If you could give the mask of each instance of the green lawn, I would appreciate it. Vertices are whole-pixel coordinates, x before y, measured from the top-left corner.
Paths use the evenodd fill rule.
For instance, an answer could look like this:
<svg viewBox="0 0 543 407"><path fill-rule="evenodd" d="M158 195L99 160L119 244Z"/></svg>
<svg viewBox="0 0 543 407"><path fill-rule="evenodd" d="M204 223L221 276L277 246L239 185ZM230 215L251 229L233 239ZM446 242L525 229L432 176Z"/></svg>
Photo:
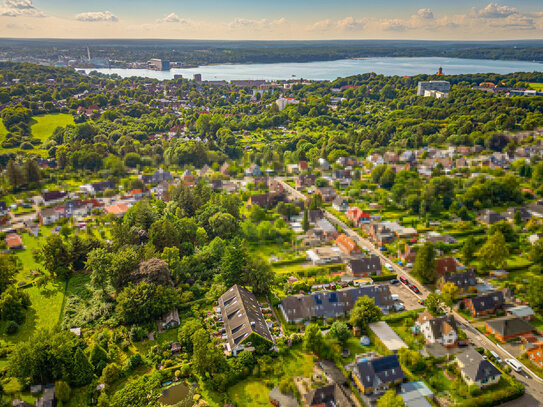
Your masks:
<svg viewBox="0 0 543 407"><path fill-rule="evenodd" d="M540 91L543 91L543 83L528 83L529 87L532 89Z"/></svg>
<svg viewBox="0 0 543 407"><path fill-rule="evenodd" d="M57 127L64 127L71 124L74 124L74 119L72 115L68 114L60 113L55 114L48 114L34 117L33 119L35 123L31 125L31 130L33 138L39 139L43 142L49 138Z"/></svg>
<svg viewBox="0 0 543 407"><path fill-rule="evenodd" d="M40 236L35 236L26 232L21 235L25 249L17 251L16 254L23 266L17 277L18 281L28 281L32 280L32 276L30 275L30 271L39 269L40 265L34 260L32 250L38 248L44 240L51 232L52 228L50 227L40 227Z"/></svg>
<svg viewBox="0 0 543 407"><path fill-rule="evenodd" d="M270 402L267 394L272 390L270 388L263 384L261 380L253 378L243 381L230 388L228 391L229 398L236 401L239 406L266 406L270 406Z"/></svg>
<svg viewBox="0 0 543 407"><path fill-rule="evenodd" d="M39 288L34 285L24 289L30 295L31 305L26 314L26 320L20 327L18 332L13 335L4 334L7 323L4 321L0 323L0 338L5 340L9 344L14 344L20 341L27 340L37 329L46 328L54 328L59 322L64 295L65 284L57 281L50 281L45 287Z"/></svg>

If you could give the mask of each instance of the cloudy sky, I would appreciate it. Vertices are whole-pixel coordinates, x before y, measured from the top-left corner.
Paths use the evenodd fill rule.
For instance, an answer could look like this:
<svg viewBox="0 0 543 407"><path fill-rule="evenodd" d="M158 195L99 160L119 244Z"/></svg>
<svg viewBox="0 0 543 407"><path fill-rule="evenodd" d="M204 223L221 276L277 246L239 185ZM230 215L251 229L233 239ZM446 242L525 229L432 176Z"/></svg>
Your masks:
<svg viewBox="0 0 543 407"><path fill-rule="evenodd" d="M543 0L505 0L498 2L475 0L235 0L91 0L0 0L0 37L99 38L166 38L189 39L293 39L425 39L486 40L543 38Z"/></svg>

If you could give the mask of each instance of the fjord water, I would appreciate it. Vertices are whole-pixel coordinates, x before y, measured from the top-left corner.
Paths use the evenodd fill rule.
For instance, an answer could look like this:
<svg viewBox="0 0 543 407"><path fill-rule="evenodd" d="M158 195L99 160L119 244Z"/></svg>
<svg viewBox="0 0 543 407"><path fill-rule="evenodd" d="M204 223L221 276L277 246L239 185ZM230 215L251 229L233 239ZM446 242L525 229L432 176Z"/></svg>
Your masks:
<svg viewBox="0 0 543 407"><path fill-rule="evenodd" d="M200 73L203 80L237 80L250 79L283 80L297 78L320 80L334 80L339 77L343 77L372 72L389 76L398 75L402 76L406 75L411 76L419 74L435 74L439 67L443 67L444 74L458 74L491 73L505 74L515 72L524 72L543 71L543 64L538 62L468 59L433 57L414 58L400 57L384 58L347 59L332 61L324 61L297 63L249 64L232 64L212 65L183 69L173 69L169 71L154 71L143 69L87 69L87 73L93 70L107 74L117 74L124 78L134 76L154 78L161 80L173 79L174 75L181 75L185 78L191 79L195 73Z"/></svg>

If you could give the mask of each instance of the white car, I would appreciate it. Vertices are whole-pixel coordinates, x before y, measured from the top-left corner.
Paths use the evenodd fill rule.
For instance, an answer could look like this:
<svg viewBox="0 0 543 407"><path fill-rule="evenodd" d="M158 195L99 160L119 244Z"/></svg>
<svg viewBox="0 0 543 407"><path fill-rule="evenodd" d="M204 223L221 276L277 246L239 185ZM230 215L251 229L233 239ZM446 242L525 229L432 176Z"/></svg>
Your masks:
<svg viewBox="0 0 543 407"><path fill-rule="evenodd" d="M395 302L393 306L395 311L398 312L404 311L405 309L405 307L403 303L399 302Z"/></svg>
<svg viewBox="0 0 543 407"><path fill-rule="evenodd" d="M393 271L394 270L391 264L387 263L386 262L385 266L389 271Z"/></svg>
<svg viewBox="0 0 543 407"><path fill-rule="evenodd" d="M519 373L522 371L522 367L519 362L514 359L506 359L506 363L510 366L512 367L512 369Z"/></svg>
<svg viewBox="0 0 543 407"><path fill-rule="evenodd" d="M396 294L392 294L391 297L393 301L398 301L399 299L399 295Z"/></svg>

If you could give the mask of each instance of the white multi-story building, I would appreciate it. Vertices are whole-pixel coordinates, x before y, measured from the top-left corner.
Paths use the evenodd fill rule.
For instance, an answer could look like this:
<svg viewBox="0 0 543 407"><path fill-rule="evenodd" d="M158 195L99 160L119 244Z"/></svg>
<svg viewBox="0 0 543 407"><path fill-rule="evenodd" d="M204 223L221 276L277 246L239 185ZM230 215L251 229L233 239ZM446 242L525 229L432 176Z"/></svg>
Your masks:
<svg viewBox="0 0 543 407"><path fill-rule="evenodd" d="M422 81L418 82L417 95L420 96L445 97L448 97L450 87L450 83L447 81ZM425 93L428 92L428 94Z"/></svg>

